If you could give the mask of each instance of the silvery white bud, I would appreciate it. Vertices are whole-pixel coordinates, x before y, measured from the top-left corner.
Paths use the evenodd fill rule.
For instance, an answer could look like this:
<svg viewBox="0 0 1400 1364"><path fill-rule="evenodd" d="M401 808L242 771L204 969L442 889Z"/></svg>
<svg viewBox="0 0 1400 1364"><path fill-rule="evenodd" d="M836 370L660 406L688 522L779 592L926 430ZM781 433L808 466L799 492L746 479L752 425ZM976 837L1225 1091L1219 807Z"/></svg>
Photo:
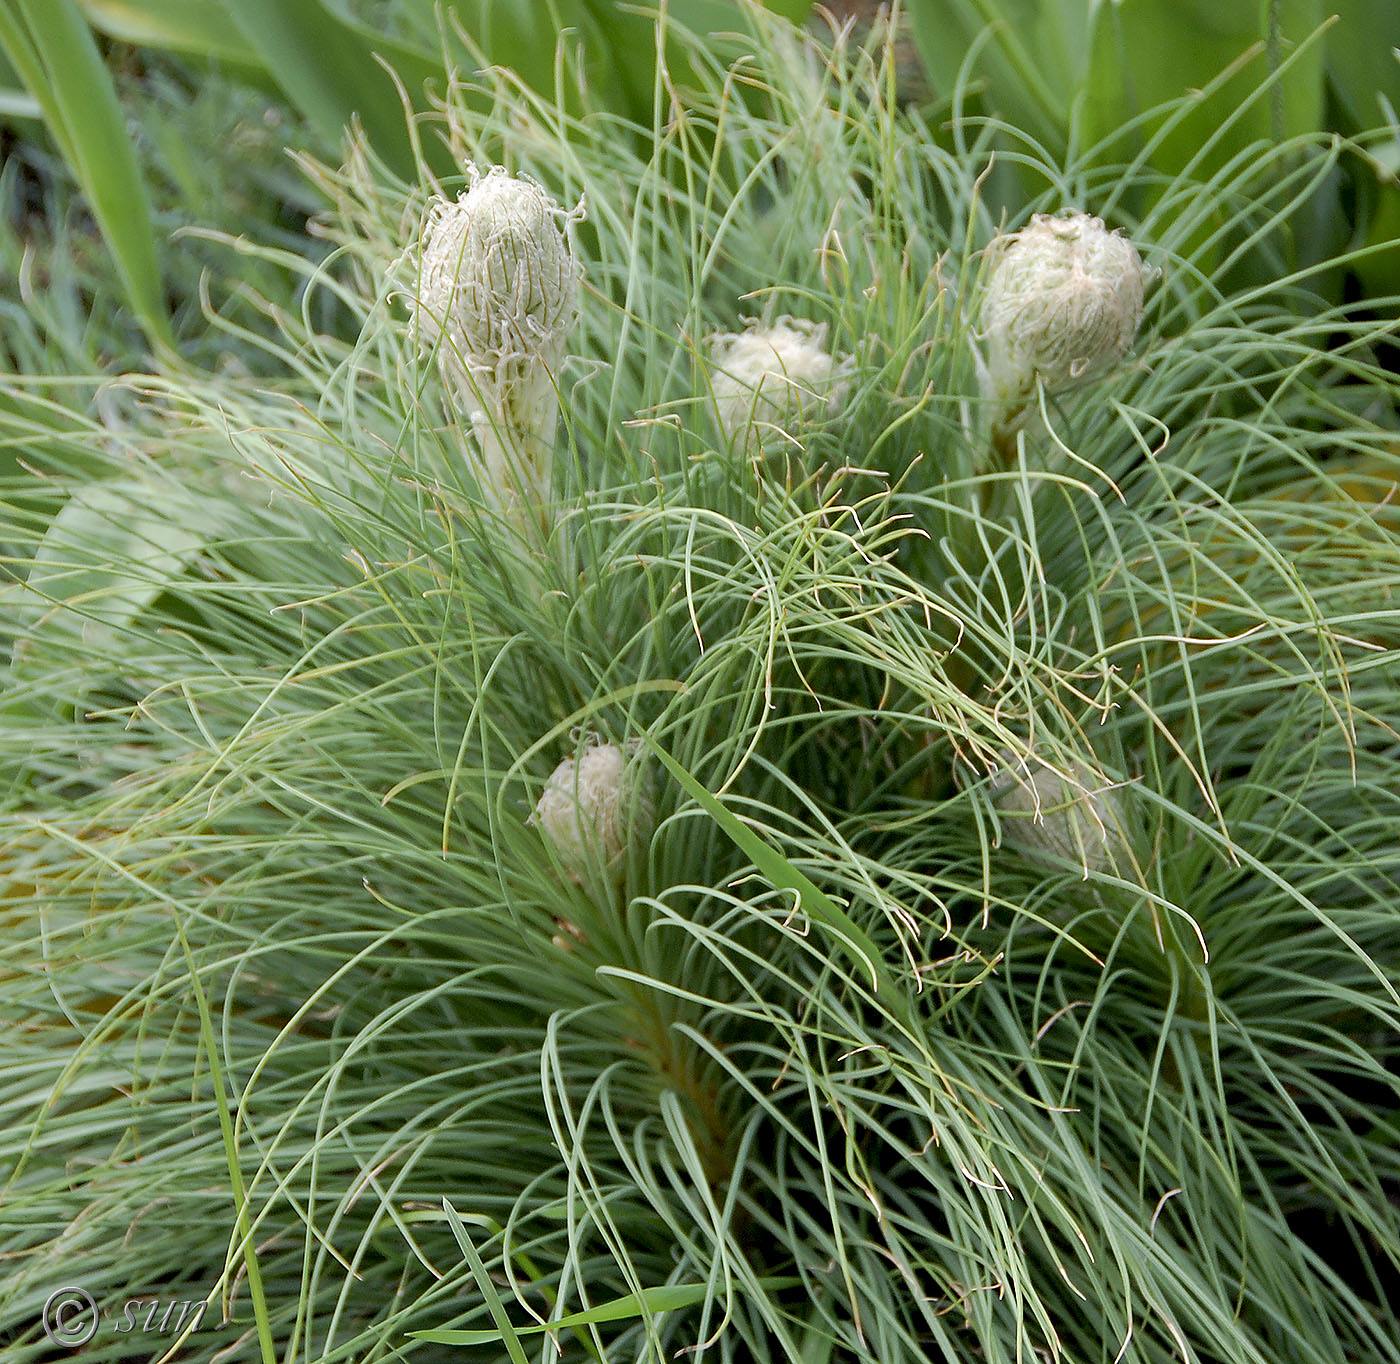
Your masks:
<svg viewBox="0 0 1400 1364"><path fill-rule="evenodd" d="M558 364L577 316L579 268L559 223L565 212L542 189L495 166L483 177L472 170L473 186L453 201L438 198L430 208L421 243L414 314L426 342L439 348L443 363L496 372L502 366L542 361L551 367Z"/></svg>
<svg viewBox="0 0 1400 1364"><path fill-rule="evenodd" d="M629 837L642 838L648 834L653 816L649 796L629 749L608 743L591 743L578 756L561 760L552 773L529 821L540 828L573 881L582 882L588 878L590 868L601 868L614 879L620 872Z"/></svg>
<svg viewBox="0 0 1400 1364"><path fill-rule="evenodd" d="M422 342L436 351L443 373L464 407L480 443L492 491L547 491L549 451L558 417L556 377L577 318L580 269L562 227L582 210L568 214L538 186L495 167L482 176L471 167L472 186L454 201L439 198L431 205L416 255L411 307Z"/></svg>
<svg viewBox="0 0 1400 1364"><path fill-rule="evenodd" d="M980 308L980 324L987 347L987 380L991 396L1003 401L1021 402L1034 388L1037 377L1051 392L1121 361L1133 344L1142 317L1145 273L1137 248L1125 236L1106 230L1101 220L1076 210L1057 215L1036 214L1024 230L995 238L989 249L989 266Z"/></svg>
<svg viewBox="0 0 1400 1364"><path fill-rule="evenodd" d="M721 425L729 439L748 433L755 423L781 424L828 414L836 410L844 398L849 358L835 359L825 347L826 325L784 316L771 326L751 325L743 332L719 334L711 338L715 368L713 389Z"/></svg>
<svg viewBox="0 0 1400 1364"><path fill-rule="evenodd" d="M992 790L1004 839L1030 857L1047 854L1078 863L1087 870L1108 871L1125 868L1128 845L1120 799L1112 787L1099 787L1094 773L1080 762L1070 766L1071 781L1035 757L1023 759L1004 753L1005 764L993 779Z"/></svg>

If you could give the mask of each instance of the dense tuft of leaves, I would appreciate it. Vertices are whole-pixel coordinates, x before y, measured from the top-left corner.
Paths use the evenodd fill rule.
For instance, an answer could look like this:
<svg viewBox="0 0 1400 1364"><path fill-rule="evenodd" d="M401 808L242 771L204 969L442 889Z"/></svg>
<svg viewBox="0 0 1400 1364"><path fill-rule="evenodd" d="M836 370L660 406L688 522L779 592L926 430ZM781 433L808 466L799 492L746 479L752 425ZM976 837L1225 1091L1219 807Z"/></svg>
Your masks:
<svg viewBox="0 0 1400 1364"><path fill-rule="evenodd" d="M431 197L462 185L398 182L358 144L342 169L310 168L333 203L324 264L229 242L289 273L269 385L184 371L130 381L142 416L96 443L32 408L27 466L6 478L10 668L0 749L4 786L0 1325L16 1362L44 1355L38 1312L51 1289L77 1279L107 1307L148 1296L213 1299L190 1355L316 1361L401 1358L781 1361L1029 1360L1335 1364L1400 1360L1400 953L1400 739L1396 378L1375 361L1386 305L1329 306L1281 263L1289 204L1335 164L1330 142L1259 145L1205 179L1023 154L1045 191L1003 223L978 195L990 132L960 128L949 152L892 100L887 50L826 52L756 14L750 39L688 49L691 84L660 84L651 130L561 112L496 72L491 117L463 117L457 90L417 134L586 204L579 330L556 379L562 410L547 544L526 537L483 496L434 356L423 356L388 271ZM999 233L1070 205L1103 216L1161 269L1133 352L1115 369L1046 395L1011 436L978 394L981 254ZM802 318L844 362L842 403L799 405L754 443L726 440L713 404L721 373L706 338ZM652 807L610 874L570 876L530 814L584 737L629 752ZM1081 860L1011 836L1000 776L1009 763L1054 771L1069 792L1112 790L1116 856ZM150 1341L102 1327L91 1359L150 1358ZM363 321L353 345L311 326L324 298ZM1152 210L1132 221L1118 207L1150 180Z"/></svg>

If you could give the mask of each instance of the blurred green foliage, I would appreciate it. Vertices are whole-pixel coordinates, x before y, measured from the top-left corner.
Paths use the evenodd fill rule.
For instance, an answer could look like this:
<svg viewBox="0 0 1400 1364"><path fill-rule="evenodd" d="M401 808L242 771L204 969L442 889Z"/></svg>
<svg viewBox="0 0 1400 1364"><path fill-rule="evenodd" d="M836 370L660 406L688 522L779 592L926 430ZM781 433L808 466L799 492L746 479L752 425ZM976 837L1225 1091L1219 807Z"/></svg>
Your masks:
<svg viewBox="0 0 1400 1364"><path fill-rule="evenodd" d="M1341 173L1321 192L1323 199L1302 206L1294 225L1297 264L1309 264L1350 250L1368 252L1349 266L1369 293L1400 291L1400 190L1395 173L1400 166L1400 5L1393 0L1010 0L906 0L912 33L937 96L974 91L963 112L997 117L1017 129L1014 145L1032 140L1054 159L1090 167L1138 161L1165 181L1186 170L1211 174L1252 146L1328 129L1358 140ZM1150 110L1194 92L1197 102L1163 127L1142 118ZM1142 185L1132 209L1142 212L1150 191Z"/></svg>
<svg viewBox="0 0 1400 1364"><path fill-rule="evenodd" d="M134 151L137 178L144 187L170 328L183 361L202 370L267 372L266 352L208 324L208 308L249 333L265 334L269 301L289 302L281 276L265 262L231 250L224 239L246 236L304 259L320 259L328 245L308 233L308 219L323 202L286 153L286 145L311 137L299 117L274 96L231 79L204 79L199 67L173 55L118 48L104 55ZM61 151L31 122L4 133L4 163L0 175L0 278L0 372L25 376L29 391L80 412L87 411L105 375L140 364L148 341L125 293L91 205Z"/></svg>
<svg viewBox="0 0 1400 1364"><path fill-rule="evenodd" d="M1251 146L1330 128L1355 141L1330 183L1299 208L1292 226L1298 265L1357 252L1331 279L1331 291L1400 292L1400 57L1400 7L1391 0L1037 0L905 0L905 10L937 107L1002 119L1016 131L988 189L993 198L1020 200L1039 189L1012 165L1025 145L1084 168L1137 161L1165 179L1187 169L1211 174ZM449 71L508 65L526 85L571 111L605 108L626 125L649 128L656 111L657 41L652 15L611 0L448 0L28 0L4 0L0 14L0 119L40 118L92 207L132 312L157 350L171 344L169 284L160 262L160 230L127 128L131 125L98 42L108 40L163 52L262 91L300 115L322 148L334 147L354 121L392 172L412 174L415 138L406 108L424 109ZM744 0L671 0L664 12L673 28L703 35L742 26ZM1161 128L1142 115L1190 91L1200 92L1196 104ZM684 84L690 72L684 43L666 50L669 79ZM439 175L454 172L446 147L429 139L420 152ZM798 21L811 9L810 0L767 0L766 8ZM1150 205L1148 181L1141 179L1126 213L1140 216ZM578 85L562 79L560 43L574 51Z"/></svg>
<svg viewBox="0 0 1400 1364"><path fill-rule="evenodd" d="M0 39L14 68L38 104L49 132L81 184L111 250L127 296L154 345L168 344L171 338L161 285L148 200L114 88L95 41L72 0L11 0L0 8Z"/></svg>
<svg viewBox="0 0 1400 1364"><path fill-rule="evenodd" d="M392 5L326 0L5 0L0 6L0 47L8 61L8 88L0 91L0 115L38 115L87 196L111 252L128 300L156 350L167 349L172 340L151 208L111 74L103 63L96 34L210 63L280 95L324 141L334 146L352 122L361 125L376 153L399 175L414 172L414 141L407 112L424 108L449 66L472 71L488 64L507 65L541 94L569 96L556 88L556 55L562 34L580 50L590 106L607 108L644 127L651 126L657 43L652 18L608 0L565 0L507 5L488 0L398 0ZM743 22L738 0L671 0L666 13L677 26L699 34L734 28ZM810 0L767 0L765 8L797 20L810 8ZM451 173L444 147L431 143L422 149L434 170ZM680 51L666 53L673 77L684 77L685 58Z"/></svg>

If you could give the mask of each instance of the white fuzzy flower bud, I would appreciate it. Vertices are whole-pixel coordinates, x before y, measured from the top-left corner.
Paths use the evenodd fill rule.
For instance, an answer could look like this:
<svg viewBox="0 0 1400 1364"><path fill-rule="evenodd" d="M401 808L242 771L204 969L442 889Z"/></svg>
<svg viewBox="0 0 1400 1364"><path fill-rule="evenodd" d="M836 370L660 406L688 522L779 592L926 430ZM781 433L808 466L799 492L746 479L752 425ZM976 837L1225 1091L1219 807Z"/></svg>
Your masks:
<svg viewBox="0 0 1400 1364"><path fill-rule="evenodd" d="M1095 775L1084 764L1071 764L1072 781L1036 758L1022 760L1005 753L1005 765L993 779L992 790L1005 840L1028 856L1049 855L1081 864L1087 871L1123 870L1127 864L1128 842L1119 798L1112 787L1097 787Z"/></svg>
<svg viewBox="0 0 1400 1364"><path fill-rule="evenodd" d="M1037 377L1050 392L1119 362L1131 348L1141 320L1146 275L1136 246L1124 236L1106 230L1101 220L1076 210L1057 215L1036 214L1022 231L997 237L989 249L989 267L980 308L981 327L987 346L987 384L992 398L1018 404L1033 391Z"/></svg>
<svg viewBox="0 0 1400 1364"><path fill-rule="evenodd" d="M615 879L620 872L629 837L645 837L652 820L651 801L628 749L609 743L592 743L579 756L562 760L553 771L529 821L543 831L572 880L581 883L587 879L591 868L600 868Z"/></svg>
<svg viewBox="0 0 1400 1364"><path fill-rule="evenodd" d="M748 435L757 423L780 425L799 419L812 419L836 411L844 397L849 358L834 358L825 347L826 325L784 316L768 327L752 324L744 332L719 334L711 338L715 368L713 389L721 425L729 439Z"/></svg>
<svg viewBox="0 0 1400 1364"><path fill-rule="evenodd" d="M494 167L484 176L476 176L472 187L453 201L439 199L431 206L422 240L414 314L425 340L438 348L444 364L496 374L505 368L504 378L536 362L557 367L577 316L579 269L559 223L564 210L539 187Z"/></svg>
<svg viewBox="0 0 1400 1364"><path fill-rule="evenodd" d="M471 167L472 186L454 201L437 199L430 208L417 253L411 307L422 342L435 350L445 377L464 406L482 449L492 490L540 493L548 487L548 457L558 415L556 376L578 315L579 267L562 227L578 213L568 214L538 186L495 167L482 177Z"/></svg>

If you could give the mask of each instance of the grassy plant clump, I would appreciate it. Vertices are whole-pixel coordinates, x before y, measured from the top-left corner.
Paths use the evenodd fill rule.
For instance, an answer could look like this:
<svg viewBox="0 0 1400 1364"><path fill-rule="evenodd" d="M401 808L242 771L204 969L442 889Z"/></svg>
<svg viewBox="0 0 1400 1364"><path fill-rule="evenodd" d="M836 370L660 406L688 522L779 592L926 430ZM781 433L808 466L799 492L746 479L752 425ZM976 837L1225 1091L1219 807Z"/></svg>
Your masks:
<svg viewBox="0 0 1400 1364"><path fill-rule="evenodd" d="M276 1360L913 1361L1400 1362L1400 854L1398 380L1375 359L1394 300L1329 305L1287 264L1291 207L1331 173L1339 150L1325 139L1258 145L1206 178L1160 178L1133 149L1054 166L1027 142L1018 159L1043 189L1025 204L983 198L990 129L956 125L948 148L897 102L888 48L825 48L756 13L752 35L687 49L686 85L659 77L651 128L558 108L496 71L467 107L455 84L415 135L451 149L458 179L399 181L358 141L342 167L307 165L327 199L325 261L229 240L300 302L269 311L268 384L186 367L123 380L144 414L138 433L85 446L104 477L73 467L74 433L36 423L26 464L5 480L9 667L0 750L4 794L0 1325L14 1361L44 1357L39 1308L57 1285L79 1281L100 1300L209 1297L186 1357ZM424 229L496 165L549 198L580 271L576 322L502 392L479 386L446 293L419 291ZM1009 233L1067 209L1097 217L1142 256L1142 324L1106 358L1057 333L1057 366L995 383L980 322L984 282ZM151 1358L150 1341L101 1328L91 1359ZM503 494L493 460L525 431L532 467ZM530 298L528 241L511 270L477 286ZM330 304L362 322L353 343L314 325ZM1145 125L1169 135L1187 109L1170 105Z"/></svg>

